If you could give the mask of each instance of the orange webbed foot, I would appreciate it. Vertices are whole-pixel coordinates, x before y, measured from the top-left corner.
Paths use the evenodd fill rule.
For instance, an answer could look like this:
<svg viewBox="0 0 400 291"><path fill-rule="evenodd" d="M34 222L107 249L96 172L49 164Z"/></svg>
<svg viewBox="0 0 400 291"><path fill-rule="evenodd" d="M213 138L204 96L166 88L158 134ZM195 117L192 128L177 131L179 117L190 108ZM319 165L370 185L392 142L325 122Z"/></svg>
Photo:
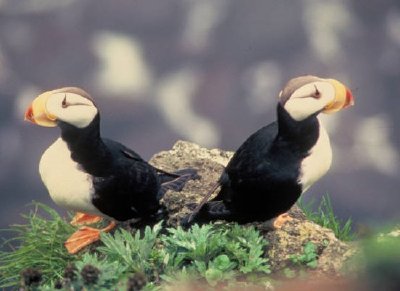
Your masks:
<svg viewBox="0 0 400 291"><path fill-rule="evenodd" d="M273 225L275 229L279 229L287 222L293 220L293 218L288 215L290 214L286 213L283 213L274 219L273 224Z"/></svg>
<svg viewBox="0 0 400 291"><path fill-rule="evenodd" d="M73 218L70 223L71 224L75 226L91 224L97 223L101 221L102 221L103 218L100 216L87 214L85 213L77 212L75 216Z"/></svg>
<svg viewBox="0 0 400 291"><path fill-rule="evenodd" d="M98 229L90 227L84 226L79 229L69 237L65 244L64 244L69 254L75 254L85 247L96 241L100 240L100 232L108 232L116 226L116 222L111 222L108 226L102 229Z"/></svg>

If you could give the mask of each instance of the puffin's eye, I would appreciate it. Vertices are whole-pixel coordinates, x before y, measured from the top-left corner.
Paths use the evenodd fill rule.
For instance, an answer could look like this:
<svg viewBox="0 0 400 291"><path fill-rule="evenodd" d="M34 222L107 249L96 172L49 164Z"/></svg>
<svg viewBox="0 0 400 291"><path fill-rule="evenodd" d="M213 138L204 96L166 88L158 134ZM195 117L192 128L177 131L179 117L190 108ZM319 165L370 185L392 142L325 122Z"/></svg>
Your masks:
<svg viewBox="0 0 400 291"><path fill-rule="evenodd" d="M321 94L316 85L314 85L315 89L315 91L313 95L313 97L316 97L314 98L319 99L321 96Z"/></svg>
<svg viewBox="0 0 400 291"><path fill-rule="evenodd" d="M62 105L62 108L64 108L68 107L68 104L66 98L66 93L64 97L64 98L61 105Z"/></svg>

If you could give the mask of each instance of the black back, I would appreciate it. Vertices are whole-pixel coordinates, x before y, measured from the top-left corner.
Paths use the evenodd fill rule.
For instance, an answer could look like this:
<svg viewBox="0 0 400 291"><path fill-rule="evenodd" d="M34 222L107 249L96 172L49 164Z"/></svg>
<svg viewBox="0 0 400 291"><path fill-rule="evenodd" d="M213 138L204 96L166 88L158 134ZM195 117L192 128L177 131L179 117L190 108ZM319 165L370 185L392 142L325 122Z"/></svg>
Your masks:
<svg viewBox="0 0 400 291"><path fill-rule="evenodd" d="M290 209L302 192L302 188L298 181L301 163L318 140L319 130L319 125L316 114L300 122L294 120L279 103L277 110L279 120L262 128L250 136L238 149L228 164L220 179L221 189L214 201L222 200L230 214L224 219L242 222L270 219ZM212 203L204 208L212 212Z"/></svg>
<svg viewBox="0 0 400 291"><path fill-rule="evenodd" d="M92 203L103 213L117 220L122 221L134 218L145 218L155 214L160 207L157 195L161 188L161 184L155 169L145 161L136 153L119 143L112 140L101 138L99 128L100 118L98 114L90 125L84 128L77 128L69 124L60 121L59 125L61 132L62 139L67 142L68 146L71 151L71 158L81 166L83 170L92 176L95 193L92 199Z"/></svg>

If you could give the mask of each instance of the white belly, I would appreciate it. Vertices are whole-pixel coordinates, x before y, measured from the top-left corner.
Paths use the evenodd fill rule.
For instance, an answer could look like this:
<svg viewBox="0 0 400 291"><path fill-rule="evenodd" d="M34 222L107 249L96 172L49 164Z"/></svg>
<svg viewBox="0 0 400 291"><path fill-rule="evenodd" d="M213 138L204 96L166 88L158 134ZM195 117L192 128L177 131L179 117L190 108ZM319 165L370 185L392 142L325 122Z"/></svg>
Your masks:
<svg viewBox="0 0 400 291"><path fill-rule="evenodd" d="M313 184L319 179L326 174L330 167L332 162L332 152L329 137L320 120L319 122L320 124L319 137L316 144L314 146L309 152L309 156L306 157L301 164L300 174L299 181L302 186L302 191L303 193Z"/></svg>
<svg viewBox="0 0 400 291"><path fill-rule="evenodd" d="M71 153L66 143L59 137L44 153L39 164L39 172L44 183L53 201L58 205L69 210L95 214L101 214L93 205L91 202L91 197L94 192L91 176L83 171L76 162L71 159Z"/></svg>

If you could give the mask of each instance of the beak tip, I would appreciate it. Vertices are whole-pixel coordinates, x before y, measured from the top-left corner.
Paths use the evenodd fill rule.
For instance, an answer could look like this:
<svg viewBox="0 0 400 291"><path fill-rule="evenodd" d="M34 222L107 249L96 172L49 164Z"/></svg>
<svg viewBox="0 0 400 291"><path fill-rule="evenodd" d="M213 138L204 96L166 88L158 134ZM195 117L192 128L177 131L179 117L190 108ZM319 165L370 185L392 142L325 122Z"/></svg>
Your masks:
<svg viewBox="0 0 400 291"><path fill-rule="evenodd" d="M354 105L355 104L353 95L350 89L346 88L346 94L345 107L349 107Z"/></svg>
<svg viewBox="0 0 400 291"><path fill-rule="evenodd" d="M34 123L33 112L32 106L29 106L25 113L24 117L24 121L28 121Z"/></svg>

